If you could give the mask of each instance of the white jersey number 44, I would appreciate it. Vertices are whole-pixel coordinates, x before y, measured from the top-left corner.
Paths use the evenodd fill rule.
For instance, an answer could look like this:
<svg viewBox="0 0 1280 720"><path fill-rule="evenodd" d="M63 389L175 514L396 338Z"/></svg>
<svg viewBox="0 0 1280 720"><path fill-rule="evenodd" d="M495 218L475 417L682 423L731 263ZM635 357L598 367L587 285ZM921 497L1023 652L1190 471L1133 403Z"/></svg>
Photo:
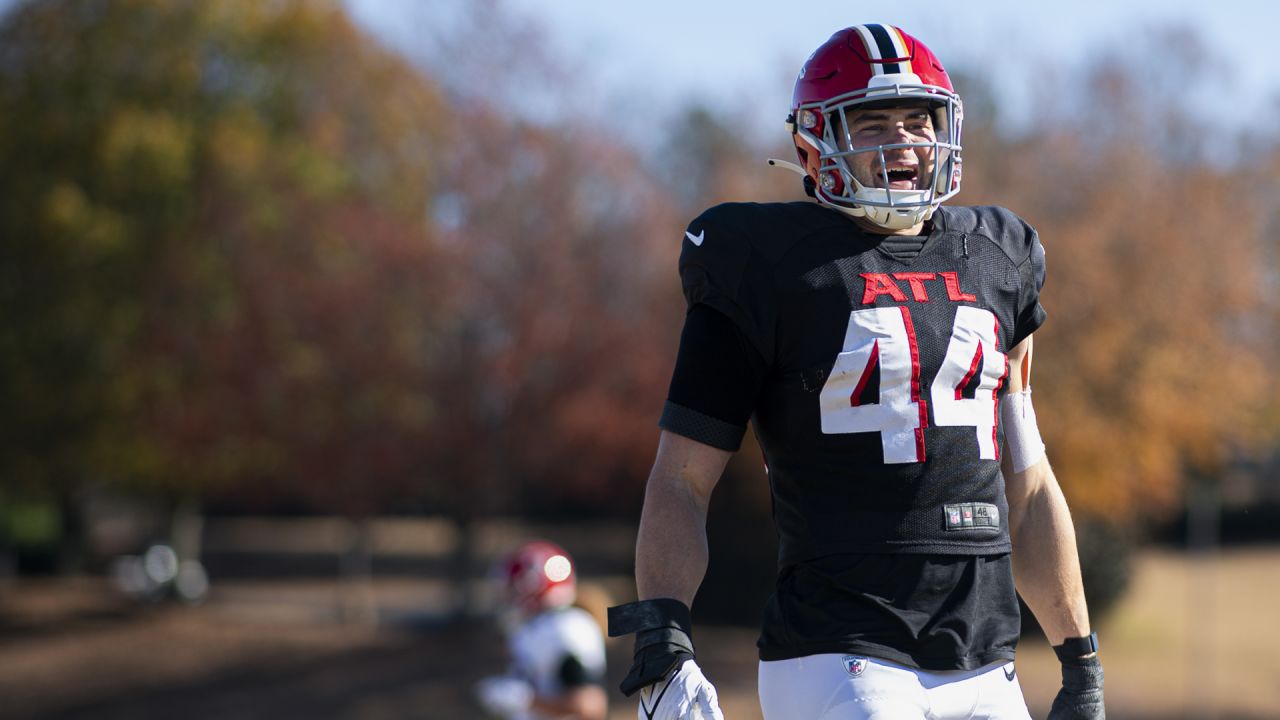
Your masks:
<svg viewBox="0 0 1280 720"><path fill-rule="evenodd" d="M926 451L923 432L929 417L927 403L931 403L934 423L940 426L972 426L975 430L981 459L999 460L996 432L998 412L998 394L1008 370L1007 356L998 349L998 320L989 310L967 306L958 306L946 354L925 399L922 393L919 349L909 308L897 306L852 310L843 345L819 396L822 432L826 434L880 432L885 464L924 462ZM867 386L875 371L879 370L879 394L875 401L864 397ZM965 389L974 386L972 397L965 397Z"/></svg>

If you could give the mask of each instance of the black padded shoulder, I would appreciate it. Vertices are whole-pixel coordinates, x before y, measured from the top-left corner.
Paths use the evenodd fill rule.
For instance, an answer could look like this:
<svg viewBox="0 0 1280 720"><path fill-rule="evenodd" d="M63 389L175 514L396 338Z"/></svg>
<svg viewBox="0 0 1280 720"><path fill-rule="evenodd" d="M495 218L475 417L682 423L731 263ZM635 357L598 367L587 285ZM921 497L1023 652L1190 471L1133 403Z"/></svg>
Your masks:
<svg viewBox="0 0 1280 720"><path fill-rule="evenodd" d="M773 274L779 261L798 243L811 234L850 222L835 211L812 202L730 202L714 206L694 220L685 231L684 246L680 253L680 276L687 303L691 307L702 302L728 316L753 344L768 364L773 358L773 326L777 311Z"/></svg>
<svg viewBox="0 0 1280 720"><path fill-rule="evenodd" d="M984 237L999 246L1016 265L1020 265L1028 260L1039 245L1038 235L1034 228L1019 216L1006 208L995 206L981 206L963 207L941 206L937 212L941 215L944 229L970 235ZM1042 248L1038 251L1043 254Z"/></svg>
<svg viewBox="0 0 1280 720"><path fill-rule="evenodd" d="M848 220L814 202L799 201L787 203L724 203L709 208L691 222L687 231L694 237L702 237L701 246L697 246L689 237L684 249L687 253L691 247L698 247L708 254L758 252L767 262L777 262L791 246L812 232L837 225L847 224Z"/></svg>
<svg viewBox="0 0 1280 720"><path fill-rule="evenodd" d="M725 203L711 207L692 221L686 230L679 266L683 275L687 266L700 266L712 277L721 290L732 296L737 294L746 278L749 264L755 263L753 270L760 271L775 265L794 244L813 232L846 221L814 202L795 202L791 203Z"/></svg>
<svg viewBox="0 0 1280 720"><path fill-rule="evenodd" d="M788 203L726 203L712 207L693 220L686 229L680 261L680 273L688 306L704 303L720 311L734 321L767 361L772 357L774 300L773 294L774 270L781 258L796 244L815 232L849 222L834 211L812 202Z"/></svg>
<svg viewBox="0 0 1280 720"><path fill-rule="evenodd" d="M1036 230L1022 218L1008 209L996 206L951 207L944 206L939 208L935 221L941 221L944 230L963 233L969 238L986 239L1001 249L1018 270L1021 284L1018 325L1015 331L1015 342L1019 342L1043 324L1047 314L1039 303L1039 297L1046 278L1045 253Z"/></svg>

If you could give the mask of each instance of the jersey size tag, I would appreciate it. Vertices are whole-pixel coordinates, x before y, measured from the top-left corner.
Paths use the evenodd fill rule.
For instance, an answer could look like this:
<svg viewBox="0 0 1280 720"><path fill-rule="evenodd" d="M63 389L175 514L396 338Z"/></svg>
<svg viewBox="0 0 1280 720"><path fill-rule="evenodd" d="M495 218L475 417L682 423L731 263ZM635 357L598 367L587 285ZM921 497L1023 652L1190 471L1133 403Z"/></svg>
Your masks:
<svg viewBox="0 0 1280 720"><path fill-rule="evenodd" d="M995 504L977 502L944 504L945 531L953 531L983 529L999 530L1000 526L999 508Z"/></svg>

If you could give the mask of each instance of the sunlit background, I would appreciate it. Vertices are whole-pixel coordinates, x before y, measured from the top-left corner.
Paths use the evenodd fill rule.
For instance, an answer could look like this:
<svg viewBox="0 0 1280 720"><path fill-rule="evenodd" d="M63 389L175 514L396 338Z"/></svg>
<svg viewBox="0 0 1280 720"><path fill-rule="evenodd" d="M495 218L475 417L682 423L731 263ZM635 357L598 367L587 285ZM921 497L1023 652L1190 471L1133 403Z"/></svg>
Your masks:
<svg viewBox="0 0 1280 720"><path fill-rule="evenodd" d="M892 22L925 41L946 64L966 105L964 203L1007 205L1040 229L1049 271L1033 376L1042 429L1077 522L1093 621L1102 635L1110 718L1280 718L1280 633L1273 620L1280 581L1280 406L1273 357L1280 348L1280 43L1274 2L937 3L599 2L580 0L209 0L7 0L0 13L0 717L189 717L480 718L468 687L504 663L487 580L493 558L526 537L552 538L576 557L589 610L630 599L633 537L684 308L674 264L687 220L717 201L803 198L796 176L766 168L765 157L794 157L782 125L799 63L840 26ZM773 579L775 544L758 448L744 447L712 498L712 566L694 607L701 662L733 719L756 718L754 626ZM1045 714L1058 669L1037 628L1027 625L1018 667L1034 716ZM629 641L609 645L611 690L629 663ZM632 705L613 692L612 718L632 717Z"/></svg>

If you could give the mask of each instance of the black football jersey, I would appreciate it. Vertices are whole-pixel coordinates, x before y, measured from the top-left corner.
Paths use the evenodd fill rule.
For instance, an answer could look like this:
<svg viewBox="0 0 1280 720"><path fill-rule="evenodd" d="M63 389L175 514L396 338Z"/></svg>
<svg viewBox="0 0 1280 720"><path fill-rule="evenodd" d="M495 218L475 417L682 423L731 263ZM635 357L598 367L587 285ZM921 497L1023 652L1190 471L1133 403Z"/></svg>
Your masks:
<svg viewBox="0 0 1280 720"><path fill-rule="evenodd" d="M759 646L762 661L829 652L859 653L933 670L970 669L1013 657L1019 630L999 456L1002 439L998 409L1007 373L1006 351L1038 328L1046 316L1037 299L1045 276L1043 250L1032 228L1001 208L939 208L917 256L905 257L881 236L866 234L839 211L808 203L718 205L688 227L680 267L689 309L662 427L723 449L736 450L750 416L766 456L780 541L778 587L765 608Z"/></svg>
<svg viewBox="0 0 1280 720"><path fill-rule="evenodd" d="M783 566L835 553L919 553L973 555L1007 552L1010 548L1000 458L1002 439L998 408L1008 374L1007 351L1038 328L1046 316L1037 299L1044 275L1043 250L1033 229L1011 212L998 207L939 208L919 254L913 258L895 257L881 247L882 236L865 233L841 213L811 202L764 204L724 204L708 210L689 225L679 266L688 305L706 304L728 317L763 358L767 376L751 417L769 469ZM693 413L667 412L661 424L670 430L723 447L724 431Z"/></svg>

